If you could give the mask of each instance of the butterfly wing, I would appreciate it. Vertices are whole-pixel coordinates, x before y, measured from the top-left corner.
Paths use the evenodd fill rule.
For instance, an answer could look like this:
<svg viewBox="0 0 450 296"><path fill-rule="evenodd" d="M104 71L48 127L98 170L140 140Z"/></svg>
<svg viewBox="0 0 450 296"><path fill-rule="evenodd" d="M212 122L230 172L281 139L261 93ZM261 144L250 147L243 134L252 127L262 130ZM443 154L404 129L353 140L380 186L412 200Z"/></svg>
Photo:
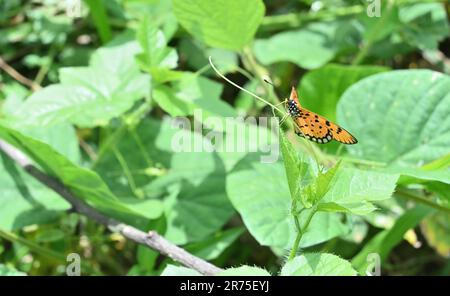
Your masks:
<svg viewBox="0 0 450 296"><path fill-rule="evenodd" d="M339 142L346 144L354 144L358 141L347 131L336 124L329 121L325 118L315 113L301 107L299 116L294 119L296 123L296 133L301 136L305 137L305 138L321 144L327 143L333 139Z"/></svg>

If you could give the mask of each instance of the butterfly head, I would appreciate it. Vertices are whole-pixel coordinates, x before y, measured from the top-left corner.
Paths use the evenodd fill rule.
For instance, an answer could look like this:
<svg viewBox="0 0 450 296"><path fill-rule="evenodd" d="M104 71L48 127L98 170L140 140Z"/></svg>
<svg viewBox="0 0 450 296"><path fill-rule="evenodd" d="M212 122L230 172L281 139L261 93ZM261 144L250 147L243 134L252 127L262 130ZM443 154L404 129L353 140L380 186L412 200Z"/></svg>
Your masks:
<svg viewBox="0 0 450 296"><path fill-rule="evenodd" d="M300 110L300 106L296 90L293 86L291 92L291 93L286 105L288 111L291 116L295 117L299 116Z"/></svg>

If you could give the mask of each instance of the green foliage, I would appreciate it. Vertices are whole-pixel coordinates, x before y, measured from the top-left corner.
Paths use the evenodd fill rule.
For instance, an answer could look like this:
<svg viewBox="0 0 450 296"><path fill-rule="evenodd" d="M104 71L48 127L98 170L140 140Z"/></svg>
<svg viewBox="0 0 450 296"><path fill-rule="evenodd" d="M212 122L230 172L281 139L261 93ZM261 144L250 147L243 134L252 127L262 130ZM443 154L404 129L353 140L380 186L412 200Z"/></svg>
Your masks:
<svg viewBox="0 0 450 296"><path fill-rule="evenodd" d="M450 76L427 70L403 70L374 75L357 83L346 91L338 105L338 116L339 122L346 126L359 139L361 143L348 149L351 154L357 157L387 163L390 167L389 171L417 177L432 178L432 173L424 172L418 168L423 165L448 154L448 148L446 144L450 141L450 122L446 119L450 109ZM448 170L442 169L434 178L440 181L448 180Z"/></svg>
<svg viewBox="0 0 450 296"><path fill-rule="evenodd" d="M402 240L404 235L408 229L412 229L425 217L432 211L429 208L421 206L416 206L416 207L405 212L396 222L392 228L380 232L370 240L360 252L353 258L352 263L360 274L364 274L369 263L367 259L369 254L374 253L379 255L382 263L386 260L388 255L392 249L394 247Z"/></svg>
<svg viewBox="0 0 450 296"><path fill-rule="evenodd" d="M240 214L248 230L260 244L274 247L287 248L291 247L295 237L296 233L295 227L290 213L291 199L288 187L286 183L286 176L284 169L280 163L268 165L256 163L247 169L232 173L228 176L227 183L227 190L230 199L233 205ZM307 247L330 239L348 232L348 227L340 221L336 214L318 213L313 218L310 229L305 235L301 243L301 247ZM302 216L302 222L307 218Z"/></svg>
<svg viewBox="0 0 450 296"><path fill-rule="evenodd" d="M333 59L339 49L339 45L336 41L335 37L336 31L341 24L339 21L332 23L314 23L296 31L284 32L278 34L268 39L256 40L254 47L255 55L261 63L268 65L276 62L285 61L292 62L305 69L314 69L322 66Z"/></svg>
<svg viewBox="0 0 450 296"><path fill-rule="evenodd" d="M132 41L119 44L112 44L108 47L100 48L92 57L90 67L73 67L60 69L59 76L61 83L48 86L32 95L20 106L15 114L18 119L24 124L39 125L44 126L62 122L69 122L81 127L91 127L101 125L107 125L109 120L121 114L131 108L135 102L148 94L150 86L150 79L147 75L141 74L134 60L134 55L138 52L139 48L136 42Z"/></svg>
<svg viewBox="0 0 450 296"><path fill-rule="evenodd" d="M321 1L321 8L315 1L207 0L184 0L84 1L80 15L71 18L59 0L13 0L0 3L0 139L24 153L36 167L65 186L75 196L103 214L147 231L154 230L175 244L223 269L224 275L366 275L372 253L380 254L382 274L448 274L450 193L450 83L448 61L450 31L446 8L442 1L390 1L382 4L380 17L371 17L362 1ZM194 271L142 245L138 245L73 211L63 198L36 180L0 150L0 274L63 275L68 252L82 255L82 275L201 275ZM281 98L287 98L291 86L298 86L301 105L337 123L357 137L357 145L344 145L334 142L320 146L295 136L291 119L266 124L266 118L285 115ZM222 81L209 65L209 58L228 79L261 97L262 101Z"/></svg>
<svg viewBox="0 0 450 296"><path fill-rule="evenodd" d="M323 67L309 72L303 77L298 88L301 96L301 105L327 118L332 121L336 121L336 106L340 98L347 88L364 78L375 74L381 72L387 71L389 69L378 66L353 66L333 64L328 64Z"/></svg>
<svg viewBox="0 0 450 296"><path fill-rule="evenodd" d="M135 225L139 225L139 218L155 219L160 215L162 210L161 205L158 211L158 203L152 203L151 211L142 211L139 207L136 211L138 201L134 201L129 205L119 200L109 189L100 177L93 171L77 166L60 154L52 149L49 145L21 134L14 130L0 125L0 138L17 147L25 153L43 169L48 174L52 177L58 178L67 188L77 196L104 213L123 220Z"/></svg>
<svg viewBox="0 0 450 296"><path fill-rule="evenodd" d="M0 275L3 276L22 276L27 275L24 273L19 271L14 268L7 266L3 264L0 264Z"/></svg>
<svg viewBox="0 0 450 296"><path fill-rule="evenodd" d="M237 50L241 49L251 41L264 15L265 10L262 1L258 0L250 0L246 1L234 0L221 0L217 1L199 0L173 0L174 12L181 25L192 35L209 45L215 47Z"/></svg>

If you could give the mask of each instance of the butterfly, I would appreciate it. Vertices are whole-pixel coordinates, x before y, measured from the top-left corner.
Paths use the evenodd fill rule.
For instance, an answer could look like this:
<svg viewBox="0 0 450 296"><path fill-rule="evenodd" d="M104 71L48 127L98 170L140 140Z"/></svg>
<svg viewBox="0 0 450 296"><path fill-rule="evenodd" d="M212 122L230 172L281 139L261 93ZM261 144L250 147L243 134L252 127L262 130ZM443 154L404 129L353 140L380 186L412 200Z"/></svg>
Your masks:
<svg viewBox="0 0 450 296"><path fill-rule="evenodd" d="M347 131L338 125L317 114L306 109L301 106L297 94L296 89L292 87L290 98L287 100L286 105L288 112L295 122L295 131L297 135L320 144L324 144L329 142L333 139L344 144L356 144L357 142L356 138Z"/></svg>

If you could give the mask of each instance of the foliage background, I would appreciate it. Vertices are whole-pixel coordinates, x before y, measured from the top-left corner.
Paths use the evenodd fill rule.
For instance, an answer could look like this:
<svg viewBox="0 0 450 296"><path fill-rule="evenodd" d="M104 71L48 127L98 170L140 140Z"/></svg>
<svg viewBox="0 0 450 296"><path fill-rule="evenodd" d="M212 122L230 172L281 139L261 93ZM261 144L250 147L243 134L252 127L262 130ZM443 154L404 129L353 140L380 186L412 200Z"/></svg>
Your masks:
<svg viewBox="0 0 450 296"><path fill-rule="evenodd" d="M171 241L220 267L259 266L230 269L229 273L314 274L364 274L368 253L380 253L384 275L450 275L450 235L450 117L449 4L445 1L381 1L381 17L368 17L368 1L348 0L327 1L295 0L266 1L252 0L85 0L79 18L68 17L62 0L11 0L0 2L0 137L28 154L42 169L62 182L97 210L145 230L155 229ZM66 255L75 252L82 256L82 274L133 275L185 274L194 272L177 267L173 261L134 243L71 211L63 199L28 176L5 155L0 153L0 274L65 275ZM234 81L275 104L296 85L304 106L342 125L356 136L360 143L350 147L309 145L295 137L289 124L283 126L287 139L282 137L283 160L271 165L259 163L259 153L210 153L174 152L170 144L176 131L164 120L165 116L189 116L200 109L206 117L272 116L271 108L220 80L208 65L208 55ZM300 196L305 207L326 183L326 191L320 196L321 206L300 243L302 253L285 265L286 259L297 232L290 211L291 199ZM333 172L334 184L317 178L316 159L328 169L341 159L343 164ZM186 130L185 137L206 142L206 135ZM300 176L304 191L299 195L293 176ZM271 133L262 126L245 125L249 130ZM270 76L276 91L261 80ZM300 163L306 170L298 172Z"/></svg>

